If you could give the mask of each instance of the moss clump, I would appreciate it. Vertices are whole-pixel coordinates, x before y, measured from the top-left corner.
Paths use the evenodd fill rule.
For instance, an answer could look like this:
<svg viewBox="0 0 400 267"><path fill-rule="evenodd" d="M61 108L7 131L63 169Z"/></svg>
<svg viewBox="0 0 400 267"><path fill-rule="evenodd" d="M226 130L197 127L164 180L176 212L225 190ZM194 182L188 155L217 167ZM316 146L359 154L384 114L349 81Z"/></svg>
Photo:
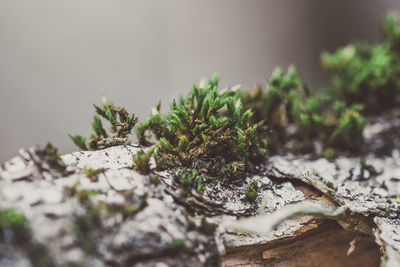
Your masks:
<svg viewBox="0 0 400 267"><path fill-rule="evenodd" d="M333 77L332 81L335 89L333 93L336 97L350 105L356 103L360 103L364 105L366 113L375 113L391 107L400 105L400 83L399 79L400 71L400 21L398 16L393 13L389 13L383 20L381 26L383 38L382 44L373 45L363 42L353 43L339 49L333 53L324 52L321 58L323 66L331 73Z"/></svg>
<svg viewBox="0 0 400 267"><path fill-rule="evenodd" d="M0 208L0 240L4 241L4 230L7 229L11 230L13 233L13 238L16 243L22 243L31 238L31 234L25 216L22 214L18 213L11 209L4 209Z"/></svg>
<svg viewBox="0 0 400 267"><path fill-rule="evenodd" d="M58 150L52 143L48 142L45 147L38 147L35 151L34 153L41 159L37 161L33 158L35 162L39 168L43 168L43 166L41 166L40 161L46 162L47 163L53 168L58 171L62 173L66 173L66 166L60 157Z"/></svg>
<svg viewBox="0 0 400 267"><path fill-rule="evenodd" d="M123 107L116 107L111 101L104 100L103 107L100 107L94 104L97 115L94 116L92 126L94 133L90 137L88 142L86 142L86 138L79 135L70 135L70 137L75 144L82 150L95 150L117 145L125 144L128 140L127 136L131 133L138 120L134 114L130 115ZM103 127L102 122L99 116L103 117L107 121L111 124L111 133L108 133Z"/></svg>
<svg viewBox="0 0 400 267"><path fill-rule="evenodd" d="M93 182L97 182L101 173L105 172L106 169L102 168L98 169L89 168L86 166L84 166L83 170L88 178Z"/></svg>
<svg viewBox="0 0 400 267"><path fill-rule="evenodd" d="M334 105L335 115L335 125L334 130L329 140L330 145L335 146L344 150L358 151L362 150L362 146L364 141L362 134L364 128L367 124L366 120L361 114L362 109L363 111L363 106L359 104L353 104L348 107L341 101L336 101Z"/></svg>
<svg viewBox="0 0 400 267"><path fill-rule="evenodd" d="M5 209L0 206L0 241L13 244L22 248L27 254L33 266L38 267L50 267L55 266L52 260L48 254L48 249L46 245L39 243L33 241L31 230L26 219L24 215L15 211L11 209ZM11 240L5 240L5 235L6 231L12 231Z"/></svg>
<svg viewBox="0 0 400 267"><path fill-rule="evenodd" d="M274 71L271 78L268 83L268 90L265 92L258 87L255 91L243 94L242 96L245 108L252 109L255 115L253 118L253 123L262 123L269 128L271 141L270 150L276 153L290 142L297 143L294 146L295 150L302 152L314 152L313 143L318 140L325 149L339 148L350 151L360 151L363 143L362 131L366 124L366 120L361 115L362 106L357 104L348 107L344 102L335 101L329 93L323 92L317 95L311 95L307 87L300 77L297 70L294 66L290 66L285 75L279 68ZM294 126L295 131L291 130L291 126Z"/></svg>
<svg viewBox="0 0 400 267"><path fill-rule="evenodd" d="M150 183L154 185L157 185L161 183L160 175L158 174L153 174L149 176L150 180Z"/></svg>
<svg viewBox="0 0 400 267"><path fill-rule="evenodd" d="M198 175L198 172L194 169L183 169L183 168L178 170L176 175L176 179L175 179L179 185L180 186L181 194L185 196L190 196L192 195L191 190L194 189L199 193L202 193L205 189L203 184L204 182L204 178Z"/></svg>
<svg viewBox="0 0 400 267"><path fill-rule="evenodd" d="M214 158L221 155L228 163L237 162L248 167L254 162L259 162L267 157L267 139L260 139L260 133L265 130L261 124L251 123L252 111L243 109L239 91L235 89L218 91L218 76L214 75L211 79L193 87L186 98L181 97L178 102L172 101L169 113L164 115L160 111L159 103L151 116L136 129L139 141L145 145L149 144L146 133L152 133L157 140L160 151L158 162L173 166L178 165L189 166L200 159Z"/></svg>
<svg viewBox="0 0 400 267"><path fill-rule="evenodd" d="M157 148L157 147L158 146L154 145L145 152L143 149L138 150L136 154L133 158L133 169L134 169L142 174L149 174L151 171L150 164L150 160Z"/></svg>
<svg viewBox="0 0 400 267"><path fill-rule="evenodd" d="M256 181L252 181L254 182L249 183L246 189L245 194L246 199L250 201L255 201L258 195L258 188L259 190L258 183Z"/></svg>
<svg viewBox="0 0 400 267"><path fill-rule="evenodd" d="M71 197L75 197L86 211L85 215L76 217L71 229L75 237L76 244L87 254L95 254L97 251L97 242L104 228L103 221L109 217L117 214L121 214L124 220L125 219L136 214L147 206L146 196L140 197L135 197L128 191L124 196L125 200L122 204L112 203L108 203L101 201L95 202L92 198L100 193L90 189L79 189L80 183L78 180L76 183L71 186L65 188L67 195L68 193Z"/></svg>
<svg viewBox="0 0 400 267"><path fill-rule="evenodd" d="M331 160L333 160L335 157L335 152L332 148L328 148L323 151L323 155L326 159Z"/></svg>

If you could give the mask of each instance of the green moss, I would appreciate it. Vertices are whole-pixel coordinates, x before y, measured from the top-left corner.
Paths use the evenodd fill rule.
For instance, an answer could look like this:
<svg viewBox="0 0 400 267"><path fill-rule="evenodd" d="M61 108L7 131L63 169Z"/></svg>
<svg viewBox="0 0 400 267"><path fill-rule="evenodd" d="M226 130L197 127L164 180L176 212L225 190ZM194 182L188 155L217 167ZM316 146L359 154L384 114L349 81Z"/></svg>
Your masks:
<svg viewBox="0 0 400 267"><path fill-rule="evenodd" d="M146 196L135 198L131 192L123 194L125 199L123 203L106 203L102 201L97 202L92 200L93 197L100 193L90 189L79 189L80 182L78 181L71 186L65 188L66 192L72 197L76 197L79 202L86 211L84 215L76 217L72 225L71 230L75 237L76 244L87 254L94 254L97 249L97 243L98 239L101 235L101 232L104 231L103 221L109 217L117 214L121 214L124 220L125 219L136 214L147 206Z"/></svg>
<svg viewBox="0 0 400 267"><path fill-rule="evenodd" d="M179 169L177 173L177 177L176 181L177 181L179 185L181 190L181 194L185 196L191 196L191 192L192 188L196 188L195 183L196 185L196 178L198 178L198 173L196 170L192 169Z"/></svg>
<svg viewBox="0 0 400 267"><path fill-rule="evenodd" d="M243 101L246 108L252 109L255 115L253 118L253 123L263 123L270 131L269 136L271 140L269 148L272 152L277 152L283 147L290 142L295 142L293 148L298 152L302 153L313 152L313 142L320 141L326 149L338 148L351 151L360 151L363 143L362 131L366 124L365 119L359 114L363 106L359 105L348 106L343 102L333 102L333 96L324 91L316 95L311 95L307 87L300 77L297 70L294 66L290 66L285 75L279 68L275 70L267 85L268 90L264 92L258 87L252 92L242 94ZM288 131L290 125L295 126L297 130L293 133Z"/></svg>
<svg viewBox="0 0 400 267"><path fill-rule="evenodd" d="M149 144L146 134L151 133L158 141L160 152L158 159L170 166L182 165L189 166L200 159L211 158L221 156L228 162L238 161L247 166L254 162L259 162L266 158L267 154L266 145L266 139L260 139L259 133L264 130L260 125L251 123L252 110L244 110L238 90L232 90L218 91L218 76L214 75L210 80L204 82L200 85L194 85L186 98L181 97L178 102L172 101L169 113L164 115L160 111L160 103L151 116L136 129L139 141L145 145Z"/></svg>
<svg viewBox="0 0 400 267"><path fill-rule="evenodd" d="M149 174L151 171L150 164L150 160L156 151L158 149L156 145L154 145L145 152L143 149L138 150L136 154L133 158L134 165L133 166L134 169L142 174Z"/></svg>
<svg viewBox="0 0 400 267"><path fill-rule="evenodd" d="M112 146L124 144L128 141L128 136L132 131L138 120L134 114L130 115L123 107L116 107L111 101L104 100L103 107L100 107L94 104L97 115L94 116L92 126L94 133L90 137L88 143L86 138L79 135L69 135L73 142L82 150L94 150L106 148ZM103 117L111 126L111 133L108 133L103 127L102 122L99 116Z"/></svg>
<svg viewBox="0 0 400 267"><path fill-rule="evenodd" d="M335 186L334 185L332 182L328 181L324 181L325 185L330 188L334 190L335 191L337 191L338 188Z"/></svg>
<svg viewBox="0 0 400 267"><path fill-rule="evenodd" d="M398 80L400 73L400 21L398 17L395 13L389 13L383 20L381 26L383 36L383 40L380 44L374 45L360 42L351 44L339 49L333 53L324 52L321 57L323 65L333 76L332 81L335 89L334 93L336 97L350 105L355 103L364 105L366 113L375 113L400 104L400 83Z"/></svg>
<svg viewBox="0 0 400 267"><path fill-rule="evenodd" d="M335 153L334 149L330 148L326 148L325 150L324 148L323 155L324 157L329 160L333 160L335 157Z"/></svg>
<svg viewBox="0 0 400 267"><path fill-rule="evenodd" d="M333 133L330 138L331 144L336 146L340 148L349 150L356 151L361 149L363 144L363 139L362 132L367 123L366 119L359 113L363 110L363 106L358 104L354 104L346 108L344 102L336 101L334 106L337 120L337 124Z"/></svg>
<svg viewBox="0 0 400 267"><path fill-rule="evenodd" d="M4 229L10 229L14 234L14 241L17 243L22 243L26 240L28 240L31 238L31 234L29 229L28 226L27 221L24 215L14 211L15 210L9 209L4 209L0 208L0 240L4 240L4 235L3 237Z"/></svg>
<svg viewBox="0 0 400 267"><path fill-rule="evenodd" d="M40 151L49 158L53 159L54 160L58 160L60 159L60 155L58 153L58 149L49 142L48 142L45 147L41 150Z"/></svg>
<svg viewBox="0 0 400 267"><path fill-rule="evenodd" d="M394 201L398 204L400 204L400 197L398 196L394 198Z"/></svg>
<svg viewBox="0 0 400 267"><path fill-rule="evenodd" d="M147 203L146 196L139 198L137 203L131 203L133 202L129 200L129 196L126 202L122 204L109 204L101 203L100 205L104 207L107 211L108 215L112 215L118 213L122 214L123 218L125 219L132 216L136 214L147 206Z"/></svg>
<svg viewBox="0 0 400 267"><path fill-rule="evenodd" d="M316 153L315 144L322 144L323 155L329 160L343 152L359 153L363 151L364 142L362 132L367 123L363 115L400 105L400 19L393 12L384 18L382 25L383 41L379 44L354 43L339 49L334 53L323 53L321 57L323 65L332 75L332 87L317 94L312 94L294 66L290 66L285 74L279 67L274 71L268 82L266 92L259 87L251 92L241 92L237 87L220 91L218 87L219 76L215 75L192 88L186 96L171 102L168 113L161 113L161 102L156 105L151 116L135 129L140 144L146 146L155 145L147 151L140 149L134 158L134 168L145 175L151 173L150 158L155 157L157 169L183 167L198 170L199 162L208 162L207 175L227 181L241 177L242 172L252 170L254 166L264 161L269 154L290 152L305 153ZM110 102L106 101L102 107L94 105L97 113L92 124L94 132L87 143L86 138L79 136L70 136L81 149L97 149L125 143L138 118L133 115L129 115L124 108L116 107ZM104 129L100 116L111 124L112 137Z"/></svg>
<svg viewBox="0 0 400 267"><path fill-rule="evenodd" d="M53 168L63 173L66 171L66 166L60 157L58 150L52 143L48 142L45 147L38 147L35 151L38 157L39 156L42 161L46 162Z"/></svg>
<svg viewBox="0 0 400 267"><path fill-rule="evenodd" d="M158 174L154 174L149 176L150 179L150 183L154 185L157 185L161 183L160 175Z"/></svg>
<svg viewBox="0 0 400 267"><path fill-rule="evenodd" d="M177 248L184 248L185 246L185 240L181 239L175 239L174 242L174 247Z"/></svg>
<svg viewBox="0 0 400 267"><path fill-rule="evenodd" d="M27 254L34 267L49 267L54 266L53 262L48 254L48 249L46 245L39 243L33 241L32 236L31 230L26 219L24 215L15 211L11 209L4 209L0 207L0 241L6 242L10 242L15 245L21 247ZM6 230L10 230L13 234L11 240L4 240L5 236L3 236Z"/></svg>
<svg viewBox="0 0 400 267"><path fill-rule="evenodd" d="M99 175L105 171L107 169L102 168L98 169L89 168L86 166L85 165L83 169L86 175L91 181L96 182L98 181Z"/></svg>
<svg viewBox="0 0 400 267"><path fill-rule="evenodd" d="M393 212L392 211L390 207L386 207L388 208L385 208L385 215L387 216L391 216L389 215Z"/></svg>
<svg viewBox="0 0 400 267"><path fill-rule="evenodd" d="M96 249L96 243L98 239L99 235L97 230L98 226L97 219L90 217L80 217L76 218L72 226L72 233L74 234L77 246L81 248L85 253L90 254L95 253Z"/></svg>
<svg viewBox="0 0 400 267"><path fill-rule="evenodd" d="M246 199L250 201L255 201L258 195L258 188L259 190L258 183L256 181L252 181L254 182L249 183L246 189L245 194Z"/></svg>

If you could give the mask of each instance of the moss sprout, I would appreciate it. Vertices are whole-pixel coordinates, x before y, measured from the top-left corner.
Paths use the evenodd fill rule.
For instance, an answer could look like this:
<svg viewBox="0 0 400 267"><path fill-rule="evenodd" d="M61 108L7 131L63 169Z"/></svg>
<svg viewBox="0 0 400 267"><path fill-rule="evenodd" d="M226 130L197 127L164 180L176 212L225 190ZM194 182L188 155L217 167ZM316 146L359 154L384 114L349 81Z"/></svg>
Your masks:
<svg viewBox="0 0 400 267"><path fill-rule="evenodd" d="M177 181L180 186L182 194L186 196L190 196L191 195L191 191L195 186L195 181L198 176L198 172L196 170L192 169L179 169L177 173Z"/></svg>
<svg viewBox="0 0 400 267"><path fill-rule="evenodd" d="M335 153L334 149L330 148L326 148L325 150L324 148L323 155L324 157L329 160L333 160L335 157Z"/></svg>
<svg viewBox="0 0 400 267"><path fill-rule="evenodd" d="M150 183L154 185L157 185L161 183L160 175L156 173L157 174L154 174L150 175Z"/></svg>
<svg viewBox="0 0 400 267"><path fill-rule="evenodd" d="M249 183L246 189L245 194L246 199L250 201L255 201L258 195L258 188L259 190L258 183L256 181L252 181L254 182Z"/></svg>
<svg viewBox="0 0 400 267"><path fill-rule="evenodd" d="M128 136L132 131L138 120L134 114L130 115L123 107L117 107L111 102L104 99L102 108L94 104L95 109L97 114L93 118L92 126L94 133L90 137L87 143L86 138L79 135L70 135L70 137L75 144L82 150L95 150L117 145L125 144L128 140ZM108 133L104 128L100 116L110 123L111 127L111 133Z"/></svg>
<svg viewBox="0 0 400 267"><path fill-rule="evenodd" d="M137 171L143 174L148 174L151 172L150 163L151 158L156 151L158 149L156 145L151 146L146 152L142 149L138 150L136 154L133 158L133 162L134 162L133 168Z"/></svg>
<svg viewBox="0 0 400 267"><path fill-rule="evenodd" d="M105 171L106 169L103 168L97 169L90 168L86 166L85 165L83 169L86 175L91 181L96 182L98 181L99 177L99 175Z"/></svg>
<svg viewBox="0 0 400 267"><path fill-rule="evenodd" d="M4 230L5 229L9 229L13 232L15 241L18 243L20 242L24 242L24 240L30 239L31 234L28 227L27 221L24 215L16 212L14 210L10 209L6 209L0 208L0 229L3 231L0 231L0 238L2 241L5 237L3 236Z"/></svg>
<svg viewBox="0 0 400 267"><path fill-rule="evenodd" d="M66 169L66 166L60 157L58 150L52 143L48 142L45 147L38 147L35 151L36 155L41 159L39 160L46 162L53 168L61 172L61 173L65 173ZM35 162L38 163L40 162Z"/></svg>

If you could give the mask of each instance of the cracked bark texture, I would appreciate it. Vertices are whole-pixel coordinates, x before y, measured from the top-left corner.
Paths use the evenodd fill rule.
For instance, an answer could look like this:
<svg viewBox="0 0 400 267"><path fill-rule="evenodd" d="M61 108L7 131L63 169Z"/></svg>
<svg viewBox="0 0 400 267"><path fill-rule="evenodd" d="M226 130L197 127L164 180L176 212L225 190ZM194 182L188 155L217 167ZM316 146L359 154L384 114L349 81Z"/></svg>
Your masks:
<svg viewBox="0 0 400 267"><path fill-rule="evenodd" d="M376 176L360 178L360 158L340 157L333 161L322 159L308 159L291 155L271 157L256 173L247 173L245 179L226 184L216 182L207 184L202 196L193 191L190 197L182 195L174 171L159 172L161 184L154 183L150 176L142 175L131 169L133 156L140 147L136 145L124 145L97 151L76 152L62 156L63 167L54 166L39 155L37 147L20 151L20 155L2 164L0 171L0 206L24 214L32 233L32 239L25 242L46 245L47 266L290 266L400 266L400 205L397 197L400 196L400 153L398 147L399 139L393 138L386 143L377 143L373 140L400 126L396 115L388 128L387 121L374 120L366 129L365 136L371 150L365 160L379 172ZM13 234L5 227L0 237L0 266L39 266L26 247L13 243ZM248 201L244 193L248 184L254 181L258 183L259 189L256 201ZM252 217L248 231L242 232L232 228L240 217ZM306 207L310 202L333 208L332 212L319 212ZM80 191L89 190L97 192L86 199L71 195L71 189ZM102 169L97 179L88 178L83 168ZM102 219L100 224L84 224L93 219L93 214ZM134 206L138 209L128 214L123 208ZM391 153L382 153L387 143ZM278 214L287 211L290 216ZM277 216L282 218L277 221L272 220Z"/></svg>

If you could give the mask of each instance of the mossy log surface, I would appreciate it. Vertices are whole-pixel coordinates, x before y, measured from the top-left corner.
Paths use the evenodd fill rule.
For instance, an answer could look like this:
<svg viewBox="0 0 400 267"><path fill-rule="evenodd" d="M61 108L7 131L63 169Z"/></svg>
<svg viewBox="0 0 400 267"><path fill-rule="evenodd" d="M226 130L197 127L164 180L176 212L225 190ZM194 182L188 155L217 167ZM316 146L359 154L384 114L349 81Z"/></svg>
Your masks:
<svg viewBox="0 0 400 267"><path fill-rule="evenodd" d="M340 157L333 161L288 155L273 156L254 173L247 173L245 178L227 183L206 183L202 195L193 190L192 195L183 194L176 181L176 171L172 170L149 175L142 175L132 169L132 158L142 146L136 145L123 145L96 151L76 152L62 156L62 163L50 162L41 156L37 148L21 150L20 155L4 163L0 170L0 209L25 215L25 230L30 233L21 240L13 224L16 218L0 218L0 266L230 266L380 266L400 266L400 136L400 116L397 110L387 118L372 119L364 131L369 153L365 158L367 163L375 168L376 174L364 173L359 158ZM251 182L257 182L256 197L250 201L245 191ZM247 221L236 221L241 217L250 217Z"/></svg>

